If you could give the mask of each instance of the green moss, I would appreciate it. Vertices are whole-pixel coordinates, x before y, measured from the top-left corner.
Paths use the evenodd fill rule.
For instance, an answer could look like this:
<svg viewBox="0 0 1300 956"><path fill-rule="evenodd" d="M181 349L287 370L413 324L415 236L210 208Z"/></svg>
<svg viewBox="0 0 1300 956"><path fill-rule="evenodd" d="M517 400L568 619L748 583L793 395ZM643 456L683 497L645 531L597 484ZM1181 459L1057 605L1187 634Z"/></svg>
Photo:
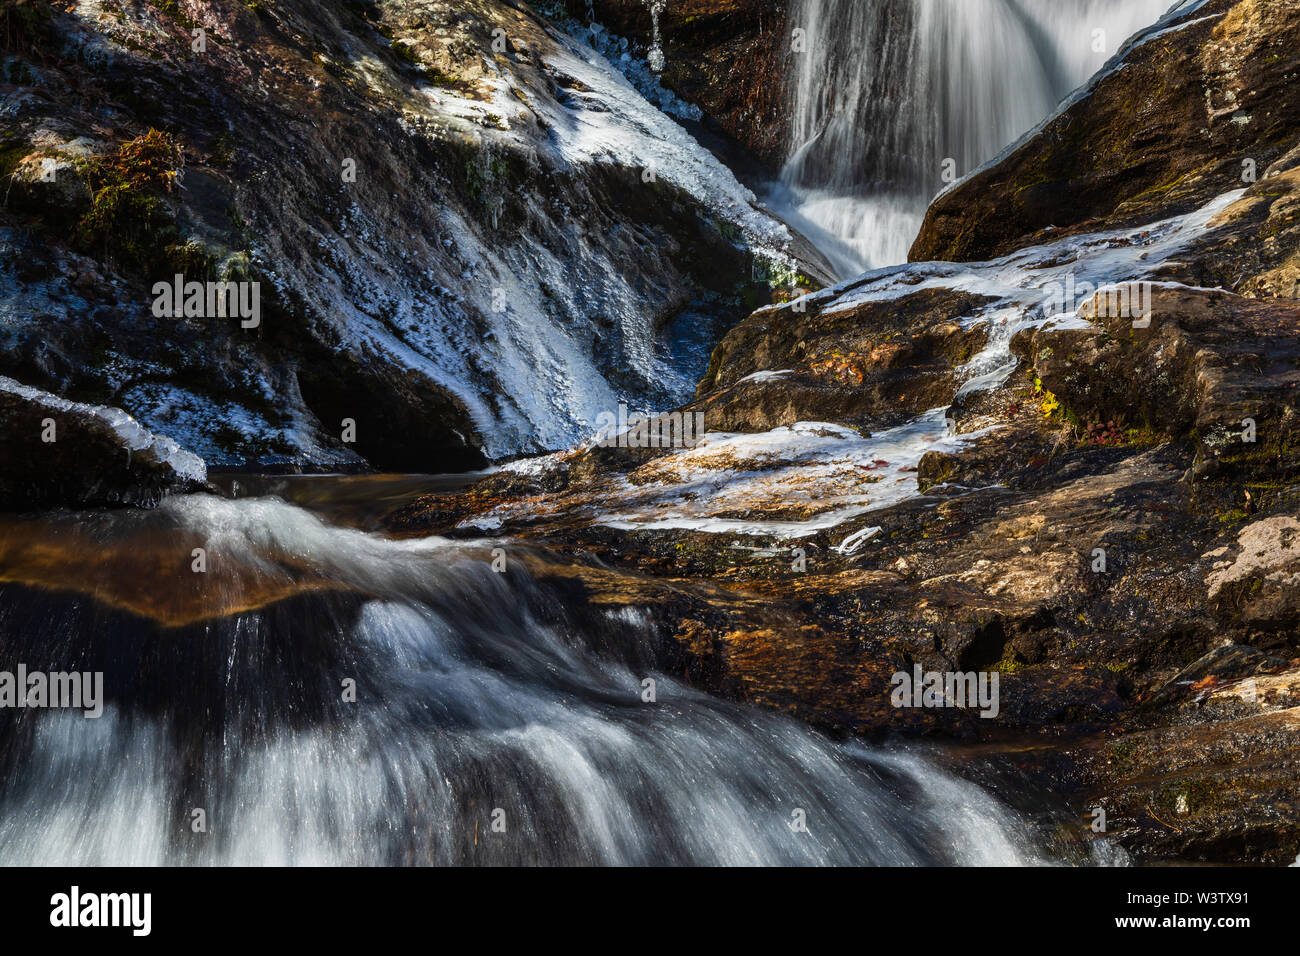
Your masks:
<svg viewBox="0 0 1300 956"><path fill-rule="evenodd" d="M201 243L189 241L170 245L165 250L170 272L182 274L191 277L209 276L213 271L213 260Z"/></svg>
<svg viewBox="0 0 1300 956"><path fill-rule="evenodd" d="M160 0L155 5L160 11L170 17L185 28L190 29L200 26L200 24L187 15L176 0Z"/></svg>
<svg viewBox="0 0 1300 956"><path fill-rule="evenodd" d="M484 153L466 158L464 166L464 180L467 194L478 203L486 206L501 205L507 192L511 187L512 175L510 166L503 157L489 153Z"/></svg>
<svg viewBox="0 0 1300 956"><path fill-rule="evenodd" d="M400 40L391 40L390 47L395 54L401 59L407 62L418 66L422 65L419 55L407 44Z"/></svg>
<svg viewBox="0 0 1300 956"><path fill-rule="evenodd" d="M426 77L436 86L449 89L456 88L461 85L461 79L454 74L444 72L435 66L425 68ZM527 100L524 94L516 88L512 88L515 95L527 105Z"/></svg>
<svg viewBox="0 0 1300 956"><path fill-rule="evenodd" d="M7 144L0 147L0 176L7 178L13 175L22 159L31 152L30 145L21 142L11 145Z"/></svg>
<svg viewBox="0 0 1300 956"><path fill-rule="evenodd" d="M1118 775L1124 776L1131 772L1138 753L1138 746L1134 741L1122 740L1111 745L1107 755L1109 764Z"/></svg>
<svg viewBox="0 0 1300 956"><path fill-rule="evenodd" d="M1022 661L1018 660L1013 649L1008 645L1005 649L1003 658L992 667L996 672L1007 674L1013 674L1022 669L1025 665Z"/></svg>
<svg viewBox="0 0 1300 956"><path fill-rule="evenodd" d="M1169 436L1150 427L1132 427L1124 429L1125 444L1135 447L1153 447L1169 440Z"/></svg>
<svg viewBox="0 0 1300 956"><path fill-rule="evenodd" d="M1222 808L1224 796L1231 790L1231 784L1224 780L1213 778L1201 778L1182 781L1167 785L1155 794L1153 802L1154 807L1167 820L1176 820L1180 817L1194 816ZM1184 812L1179 814L1179 797L1183 798Z"/></svg>
<svg viewBox="0 0 1300 956"><path fill-rule="evenodd" d="M703 390L708 391L715 387L718 374L727 352L721 342L712 353L708 367L700 385Z"/></svg>
<svg viewBox="0 0 1300 956"><path fill-rule="evenodd" d="M813 280L803 272L792 266L776 260L761 260L759 264L768 287L773 290L782 289L790 290L795 293L791 298L796 298L804 293L813 289L815 284ZM726 222L717 224L719 232L730 242L738 242L741 237L739 231L732 225Z"/></svg>
<svg viewBox="0 0 1300 956"><path fill-rule="evenodd" d="M1168 180L1153 185L1125 201L1136 204L1141 204L1152 201L1164 196L1187 177L1183 174L1179 174ZM1197 170L1193 175L1199 175L1201 170Z"/></svg>
<svg viewBox="0 0 1300 956"><path fill-rule="evenodd" d="M224 168L228 168L234 164L235 144L234 138L229 131L223 131L215 135L210 145L210 161L213 166Z"/></svg>
<svg viewBox="0 0 1300 956"><path fill-rule="evenodd" d="M90 208L73 229L73 243L86 251L102 251L130 267L146 269L170 259L175 239L174 217L162 194L171 190L181 166L181 149L168 134L154 129L121 145L113 155L88 164L85 169L92 190Z"/></svg>

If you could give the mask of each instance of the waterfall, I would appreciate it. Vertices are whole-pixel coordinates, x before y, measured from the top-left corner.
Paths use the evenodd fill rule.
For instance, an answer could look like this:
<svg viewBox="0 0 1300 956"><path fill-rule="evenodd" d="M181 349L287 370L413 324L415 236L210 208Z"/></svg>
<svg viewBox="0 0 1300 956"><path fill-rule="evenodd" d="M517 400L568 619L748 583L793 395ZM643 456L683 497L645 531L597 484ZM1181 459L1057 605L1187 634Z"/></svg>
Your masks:
<svg viewBox="0 0 1300 956"><path fill-rule="evenodd" d="M710 697L673 679L662 669L647 610L565 608L527 572L520 547L511 544L508 573L492 571L491 542L399 541L337 525L275 497L228 500L201 495L169 499L158 510L58 516L0 526L7 578L0 586L0 656L35 669L103 671L106 704L99 720L68 711L0 711L0 864L361 863L1020 864L1038 862L1025 822L985 791L914 754L833 742L784 716ZM198 541L207 547L207 572L192 574L189 555ZM653 703L643 697L647 678L658 682ZM355 680L353 702L339 692Z"/></svg>
<svg viewBox="0 0 1300 956"><path fill-rule="evenodd" d="M904 261L930 200L948 181L972 171L1047 116L1061 99L1098 69L1134 31L1155 21L1172 0L793 0L791 19L794 46L791 85L791 147L780 181L768 201L823 249L843 277Z"/></svg>

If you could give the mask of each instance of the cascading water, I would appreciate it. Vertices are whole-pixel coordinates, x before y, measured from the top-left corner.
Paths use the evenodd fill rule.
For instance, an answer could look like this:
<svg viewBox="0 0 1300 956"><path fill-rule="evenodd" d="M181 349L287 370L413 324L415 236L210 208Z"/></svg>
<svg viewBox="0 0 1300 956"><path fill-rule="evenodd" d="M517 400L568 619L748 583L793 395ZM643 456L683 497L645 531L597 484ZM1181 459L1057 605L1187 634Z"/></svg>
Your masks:
<svg viewBox="0 0 1300 956"><path fill-rule="evenodd" d="M106 706L99 720L68 711L5 710L0 718L0 863L133 864L190 863L669 863L1017 864L1036 861L1023 824L982 790L911 754L836 745L784 717L707 697L663 675L643 612L630 609L575 617L526 574L514 548L509 574L493 573L487 546L433 539L398 541L336 525L276 498L228 500L204 495L169 499L157 511L66 515L0 526L0 654L31 669L104 671ZM189 558L197 542L206 546L207 572L193 574ZM658 681L655 703L641 699L646 676ZM355 680L355 703L340 691ZM807 830L789 826L803 810Z"/></svg>
<svg viewBox="0 0 1300 956"><path fill-rule="evenodd" d="M790 153L779 183L768 198L774 208L822 249L842 277L905 261L929 201L945 185L944 170L963 176L992 157L1050 113L1059 101L1105 63L1137 29L1155 22L1173 0L793 0L790 22L799 31L793 58Z"/></svg>

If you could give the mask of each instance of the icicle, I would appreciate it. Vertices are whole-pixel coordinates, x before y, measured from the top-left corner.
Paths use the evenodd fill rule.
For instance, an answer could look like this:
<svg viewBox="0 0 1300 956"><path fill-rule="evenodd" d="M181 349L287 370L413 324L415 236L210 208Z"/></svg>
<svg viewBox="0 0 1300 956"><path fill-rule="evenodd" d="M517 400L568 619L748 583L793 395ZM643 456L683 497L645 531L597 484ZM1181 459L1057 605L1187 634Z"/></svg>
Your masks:
<svg viewBox="0 0 1300 956"><path fill-rule="evenodd" d="M661 45L659 17L666 7L666 0L646 0L652 16L653 34L652 43L647 56L648 63L653 71L657 73L662 72L665 65L665 56Z"/></svg>

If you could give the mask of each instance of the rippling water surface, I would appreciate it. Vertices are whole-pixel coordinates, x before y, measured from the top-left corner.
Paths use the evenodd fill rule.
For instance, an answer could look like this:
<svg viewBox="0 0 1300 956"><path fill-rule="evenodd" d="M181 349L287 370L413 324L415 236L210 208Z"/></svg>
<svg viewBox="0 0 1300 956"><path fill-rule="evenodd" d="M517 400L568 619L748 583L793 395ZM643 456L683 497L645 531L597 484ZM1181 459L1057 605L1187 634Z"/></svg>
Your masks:
<svg viewBox="0 0 1300 956"><path fill-rule="evenodd" d="M229 499L205 494L171 499L158 509L7 520L0 528L0 647L7 668L104 671L107 702L102 718L38 709L0 711L0 863L191 863L1020 864L1040 861L1024 821L984 791L912 753L835 743L783 716L708 697L661 673L651 627L637 609L574 614L515 563L504 575L490 569L492 542L455 543L437 538L396 541L364 529L372 512L357 503L377 494L390 500L429 487L420 481L356 479L334 483L244 479L242 490L284 495ZM208 570L193 572L193 549L202 547ZM194 833L195 809L203 811L207 832ZM643 700L646 678L655 680L655 702Z"/></svg>

